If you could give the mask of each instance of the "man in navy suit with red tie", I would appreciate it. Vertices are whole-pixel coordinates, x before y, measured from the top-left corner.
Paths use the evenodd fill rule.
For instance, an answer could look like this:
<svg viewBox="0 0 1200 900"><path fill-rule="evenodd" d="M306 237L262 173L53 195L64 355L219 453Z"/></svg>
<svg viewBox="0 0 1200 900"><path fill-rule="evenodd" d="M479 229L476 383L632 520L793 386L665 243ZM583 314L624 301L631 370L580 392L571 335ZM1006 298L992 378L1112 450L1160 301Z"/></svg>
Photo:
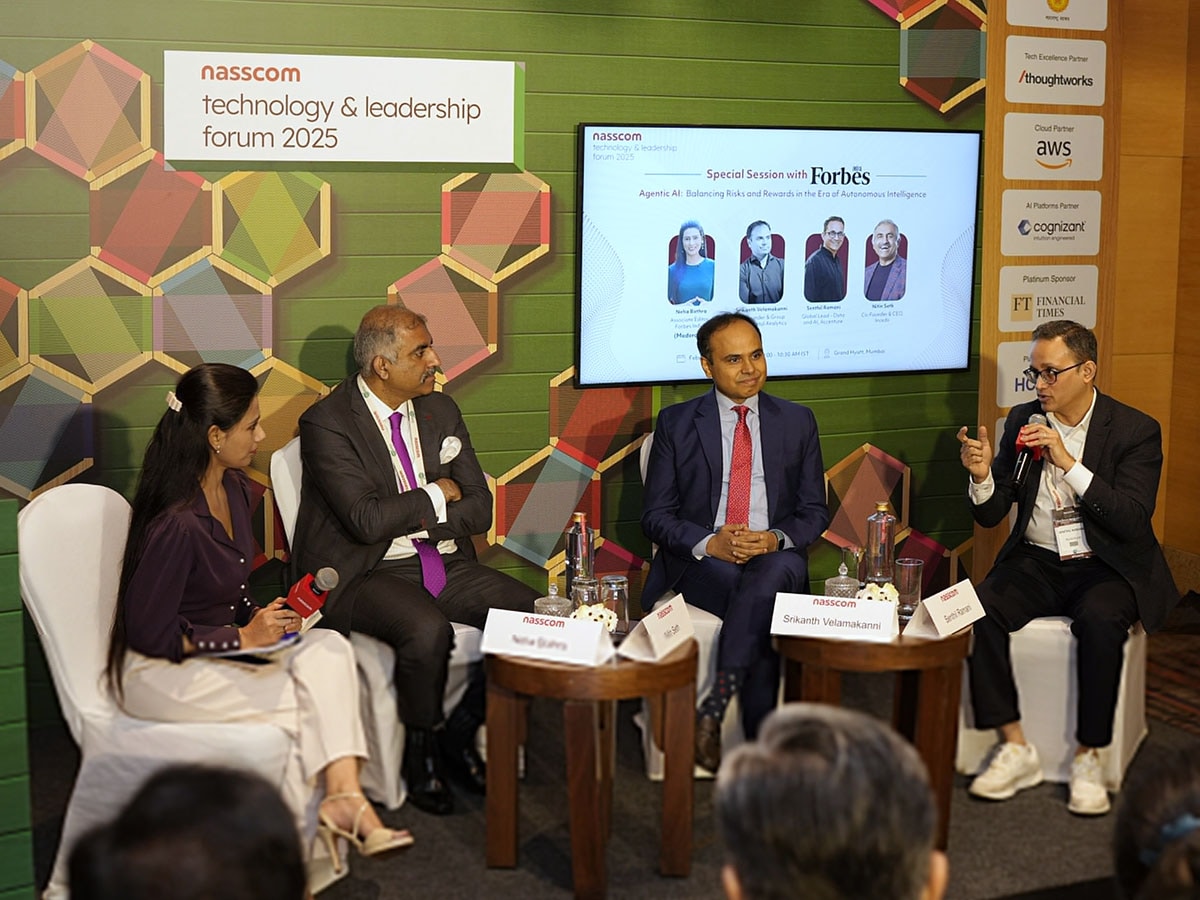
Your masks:
<svg viewBox="0 0 1200 900"><path fill-rule="evenodd" d="M739 692L746 737L753 739L762 720L775 706L779 683L779 658L771 646L770 625L776 592L805 592L808 588L807 549L830 523L818 429L811 409L761 392L768 372L759 329L753 319L741 313L722 313L705 322L696 334L702 369L713 381L714 390L659 412L646 478L642 528L659 547L647 579L644 596L654 599L672 587L690 603L723 618L718 650L717 679L697 711L696 763L714 772L720 763L720 726L730 698Z"/></svg>

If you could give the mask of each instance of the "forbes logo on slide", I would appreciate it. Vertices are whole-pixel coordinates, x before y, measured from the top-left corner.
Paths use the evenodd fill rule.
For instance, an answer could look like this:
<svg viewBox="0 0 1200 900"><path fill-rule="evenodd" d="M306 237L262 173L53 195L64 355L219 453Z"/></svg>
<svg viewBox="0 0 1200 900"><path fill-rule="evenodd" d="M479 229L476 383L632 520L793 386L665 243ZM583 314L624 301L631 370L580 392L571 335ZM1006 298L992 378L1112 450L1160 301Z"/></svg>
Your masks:
<svg viewBox="0 0 1200 900"><path fill-rule="evenodd" d="M1099 253L1101 195L1098 191L1008 190L1003 193L1002 204L1001 253L1010 256L1087 256Z"/></svg>

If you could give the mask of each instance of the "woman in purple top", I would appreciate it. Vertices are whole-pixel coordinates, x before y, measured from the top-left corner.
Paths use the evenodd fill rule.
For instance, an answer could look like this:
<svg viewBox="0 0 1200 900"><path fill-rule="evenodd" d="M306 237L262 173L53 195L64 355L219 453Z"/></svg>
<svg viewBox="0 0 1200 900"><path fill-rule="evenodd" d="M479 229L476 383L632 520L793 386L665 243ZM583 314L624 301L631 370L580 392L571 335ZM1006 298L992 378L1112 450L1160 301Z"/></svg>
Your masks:
<svg viewBox="0 0 1200 900"><path fill-rule="evenodd" d="M108 657L107 675L124 709L135 717L163 721L250 721L271 723L287 731L293 742L280 787L307 848L316 829L327 842L335 860L333 835L345 836L365 856L412 844L412 835L384 827L362 794L357 773L366 744L358 714L357 679L352 648L338 632L314 629L284 649L260 655L261 665L227 657L229 651L244 650L247 657L300 630L301 618L279 597L261 609L251 602L247 588L254 555L249 483L244 473L265 433L260 426L256 379L247 371L228 364L201 364L182 376L148 445L133 502ZM307 810L315 789L326 792L313 820Z"/></svg>

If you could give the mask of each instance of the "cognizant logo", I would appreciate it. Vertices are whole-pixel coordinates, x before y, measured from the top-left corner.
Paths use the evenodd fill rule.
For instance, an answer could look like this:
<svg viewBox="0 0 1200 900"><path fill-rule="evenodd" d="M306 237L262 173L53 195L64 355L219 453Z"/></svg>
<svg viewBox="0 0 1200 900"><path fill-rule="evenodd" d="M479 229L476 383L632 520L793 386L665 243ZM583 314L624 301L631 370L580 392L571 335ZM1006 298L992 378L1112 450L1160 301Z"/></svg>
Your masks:
<svg viewBox="0 0 1200 900"><path fill-rule="evenodd" d="M300 67L248 66L205 65L201 67L200 80L229 81L288 82L298 83L302 80Z"/></svg>
<svg viewBox="0 0 1200 900"><path fill-rule="evenodd" d="M1052 236L1063 234L1082 234L1086 232L1086 221L1064 221L1031 223L1027 218L1018 223L1017 228L1020 234L1025 236L1030 234Z"/></svg>

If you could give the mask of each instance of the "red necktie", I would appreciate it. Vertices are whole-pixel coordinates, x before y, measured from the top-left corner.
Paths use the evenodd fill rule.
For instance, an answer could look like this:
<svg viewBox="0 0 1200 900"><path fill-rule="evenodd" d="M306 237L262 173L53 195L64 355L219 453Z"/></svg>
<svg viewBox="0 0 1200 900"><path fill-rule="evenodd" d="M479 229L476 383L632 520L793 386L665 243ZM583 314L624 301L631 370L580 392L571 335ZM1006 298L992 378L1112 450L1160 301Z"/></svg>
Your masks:
<svg viewBox="0 0 1200 900"><path fill-rule="evenodd" d="M421 564L423 586L432 596L437 597L446 585L446 575L445 566L437 547L423 540L413 539L413 544ZM411 458L401 432L402 413L397 411L390 416L392 441L411 489L415 489L417 485Z"/></svg>
<svg viewBox="0 0 1200 900"><path fill-rule="evenodd" d="M747 406L739 405L732 408L738 416L738 421L735 427L727 498L726 523L749 525L751 479L753 452L750 431L746 422Z"/></svg>

